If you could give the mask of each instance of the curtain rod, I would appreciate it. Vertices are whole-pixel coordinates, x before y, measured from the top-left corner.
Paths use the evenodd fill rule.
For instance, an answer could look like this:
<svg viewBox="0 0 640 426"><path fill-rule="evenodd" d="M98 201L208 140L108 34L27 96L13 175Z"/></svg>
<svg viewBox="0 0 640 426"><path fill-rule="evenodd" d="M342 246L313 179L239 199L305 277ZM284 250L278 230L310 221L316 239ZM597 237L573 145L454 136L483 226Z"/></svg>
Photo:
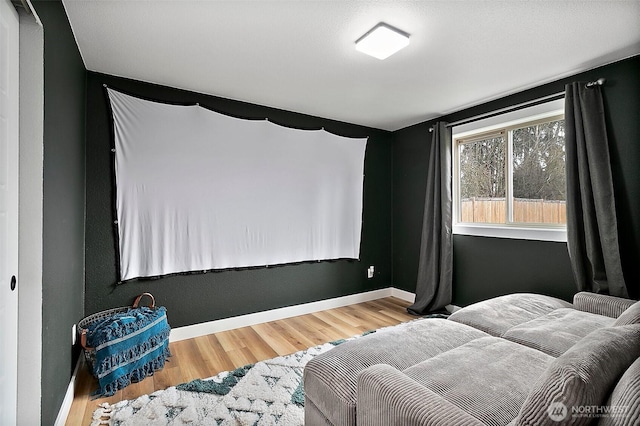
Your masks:
<svg viewBox="0 0 640 426"><path fill-rule="evenodd" d="M542 103L546 101L555 100L564 97L565 93L564 91L532 100L508 107L503 108L454 122L446 125L448 128L459 125L465 124L483 119L488 118L505 113L511 112Z"/></svg>
<svg viewBox="0 0 640 426"><path fill-rule="evenodd" d="M446 127L450 128L454 126L465 124L502 114L514 111L542 103L546 101L559 99L565 96L565 91L560 92L532 100L515 105L496 110L447 124ZM598 85L603 86L606 80L602 77L597 80L586 83L586 87L592 87ZM433 127L429 127L429 132L433 132Z"/></svg>

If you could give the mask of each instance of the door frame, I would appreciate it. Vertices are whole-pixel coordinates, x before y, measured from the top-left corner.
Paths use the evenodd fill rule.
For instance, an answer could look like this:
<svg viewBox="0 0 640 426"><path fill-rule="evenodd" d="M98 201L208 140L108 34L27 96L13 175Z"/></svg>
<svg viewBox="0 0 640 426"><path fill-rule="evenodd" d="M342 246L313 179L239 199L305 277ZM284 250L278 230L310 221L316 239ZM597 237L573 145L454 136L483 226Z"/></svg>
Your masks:
<svg viewBox="0 0 640 426"><path fill-rule="evenodd" d="M26 5L30 8L29 12L18 8L20 39L20 49L19 72L20 76L19 97L20 101L19 116L19 222L18 273L21 279L18 306L18 383L17 424L41 424L42 368L42 322L43 216L44 96L44 28L30 0L25 0Z"/></svg>

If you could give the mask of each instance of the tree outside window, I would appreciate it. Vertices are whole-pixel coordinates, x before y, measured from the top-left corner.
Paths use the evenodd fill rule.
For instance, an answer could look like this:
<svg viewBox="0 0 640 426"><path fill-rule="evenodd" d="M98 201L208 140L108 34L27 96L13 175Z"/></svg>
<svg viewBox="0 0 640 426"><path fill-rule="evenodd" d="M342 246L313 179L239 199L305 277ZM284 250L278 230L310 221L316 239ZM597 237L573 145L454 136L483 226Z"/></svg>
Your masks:
<svg viewBox="0 0 640 426"><path fill-rule="evenodd" d="M525 123L509 128L499 129L488 134L468 135L463 139L456 140L459 184L458 199L459 222L467 223L518 224L549 224L566 225L565 135L563 117L554 117L543 121Z"/></svg>

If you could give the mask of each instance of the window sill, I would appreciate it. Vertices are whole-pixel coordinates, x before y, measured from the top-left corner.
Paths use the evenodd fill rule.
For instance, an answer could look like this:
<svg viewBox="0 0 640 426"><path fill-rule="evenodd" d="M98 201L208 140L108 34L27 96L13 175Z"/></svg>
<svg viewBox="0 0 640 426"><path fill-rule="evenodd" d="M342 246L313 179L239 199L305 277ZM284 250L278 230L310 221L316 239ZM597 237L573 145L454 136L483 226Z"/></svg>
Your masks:
<svg viewBox="0 0 640 426"><path fill-rule="evenodd" d="M452 230L454 235L464 235L516 239L546 241L563 242L567 242L567 235L566 228L524 227L513 226L478 224L455 224Z"/></svg>

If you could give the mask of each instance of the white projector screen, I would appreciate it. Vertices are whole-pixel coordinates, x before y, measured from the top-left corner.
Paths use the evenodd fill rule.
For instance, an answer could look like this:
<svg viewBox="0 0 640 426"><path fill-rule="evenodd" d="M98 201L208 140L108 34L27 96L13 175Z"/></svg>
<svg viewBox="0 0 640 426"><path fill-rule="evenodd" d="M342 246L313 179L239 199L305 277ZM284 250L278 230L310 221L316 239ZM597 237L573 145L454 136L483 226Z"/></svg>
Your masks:
<svg viewBox="0 0 640 426"><path fill-rule="evenodd" d="M367 139L341 137L322 130L309 131L286 128L264 120L243 120L219 114L198 106L180 106L149 101L127 95L108 88L113 115L115 147L116 203L118 227L121 281L183 272L283 264L287 263L359 257L362 215L364 160Z"/></svg>

